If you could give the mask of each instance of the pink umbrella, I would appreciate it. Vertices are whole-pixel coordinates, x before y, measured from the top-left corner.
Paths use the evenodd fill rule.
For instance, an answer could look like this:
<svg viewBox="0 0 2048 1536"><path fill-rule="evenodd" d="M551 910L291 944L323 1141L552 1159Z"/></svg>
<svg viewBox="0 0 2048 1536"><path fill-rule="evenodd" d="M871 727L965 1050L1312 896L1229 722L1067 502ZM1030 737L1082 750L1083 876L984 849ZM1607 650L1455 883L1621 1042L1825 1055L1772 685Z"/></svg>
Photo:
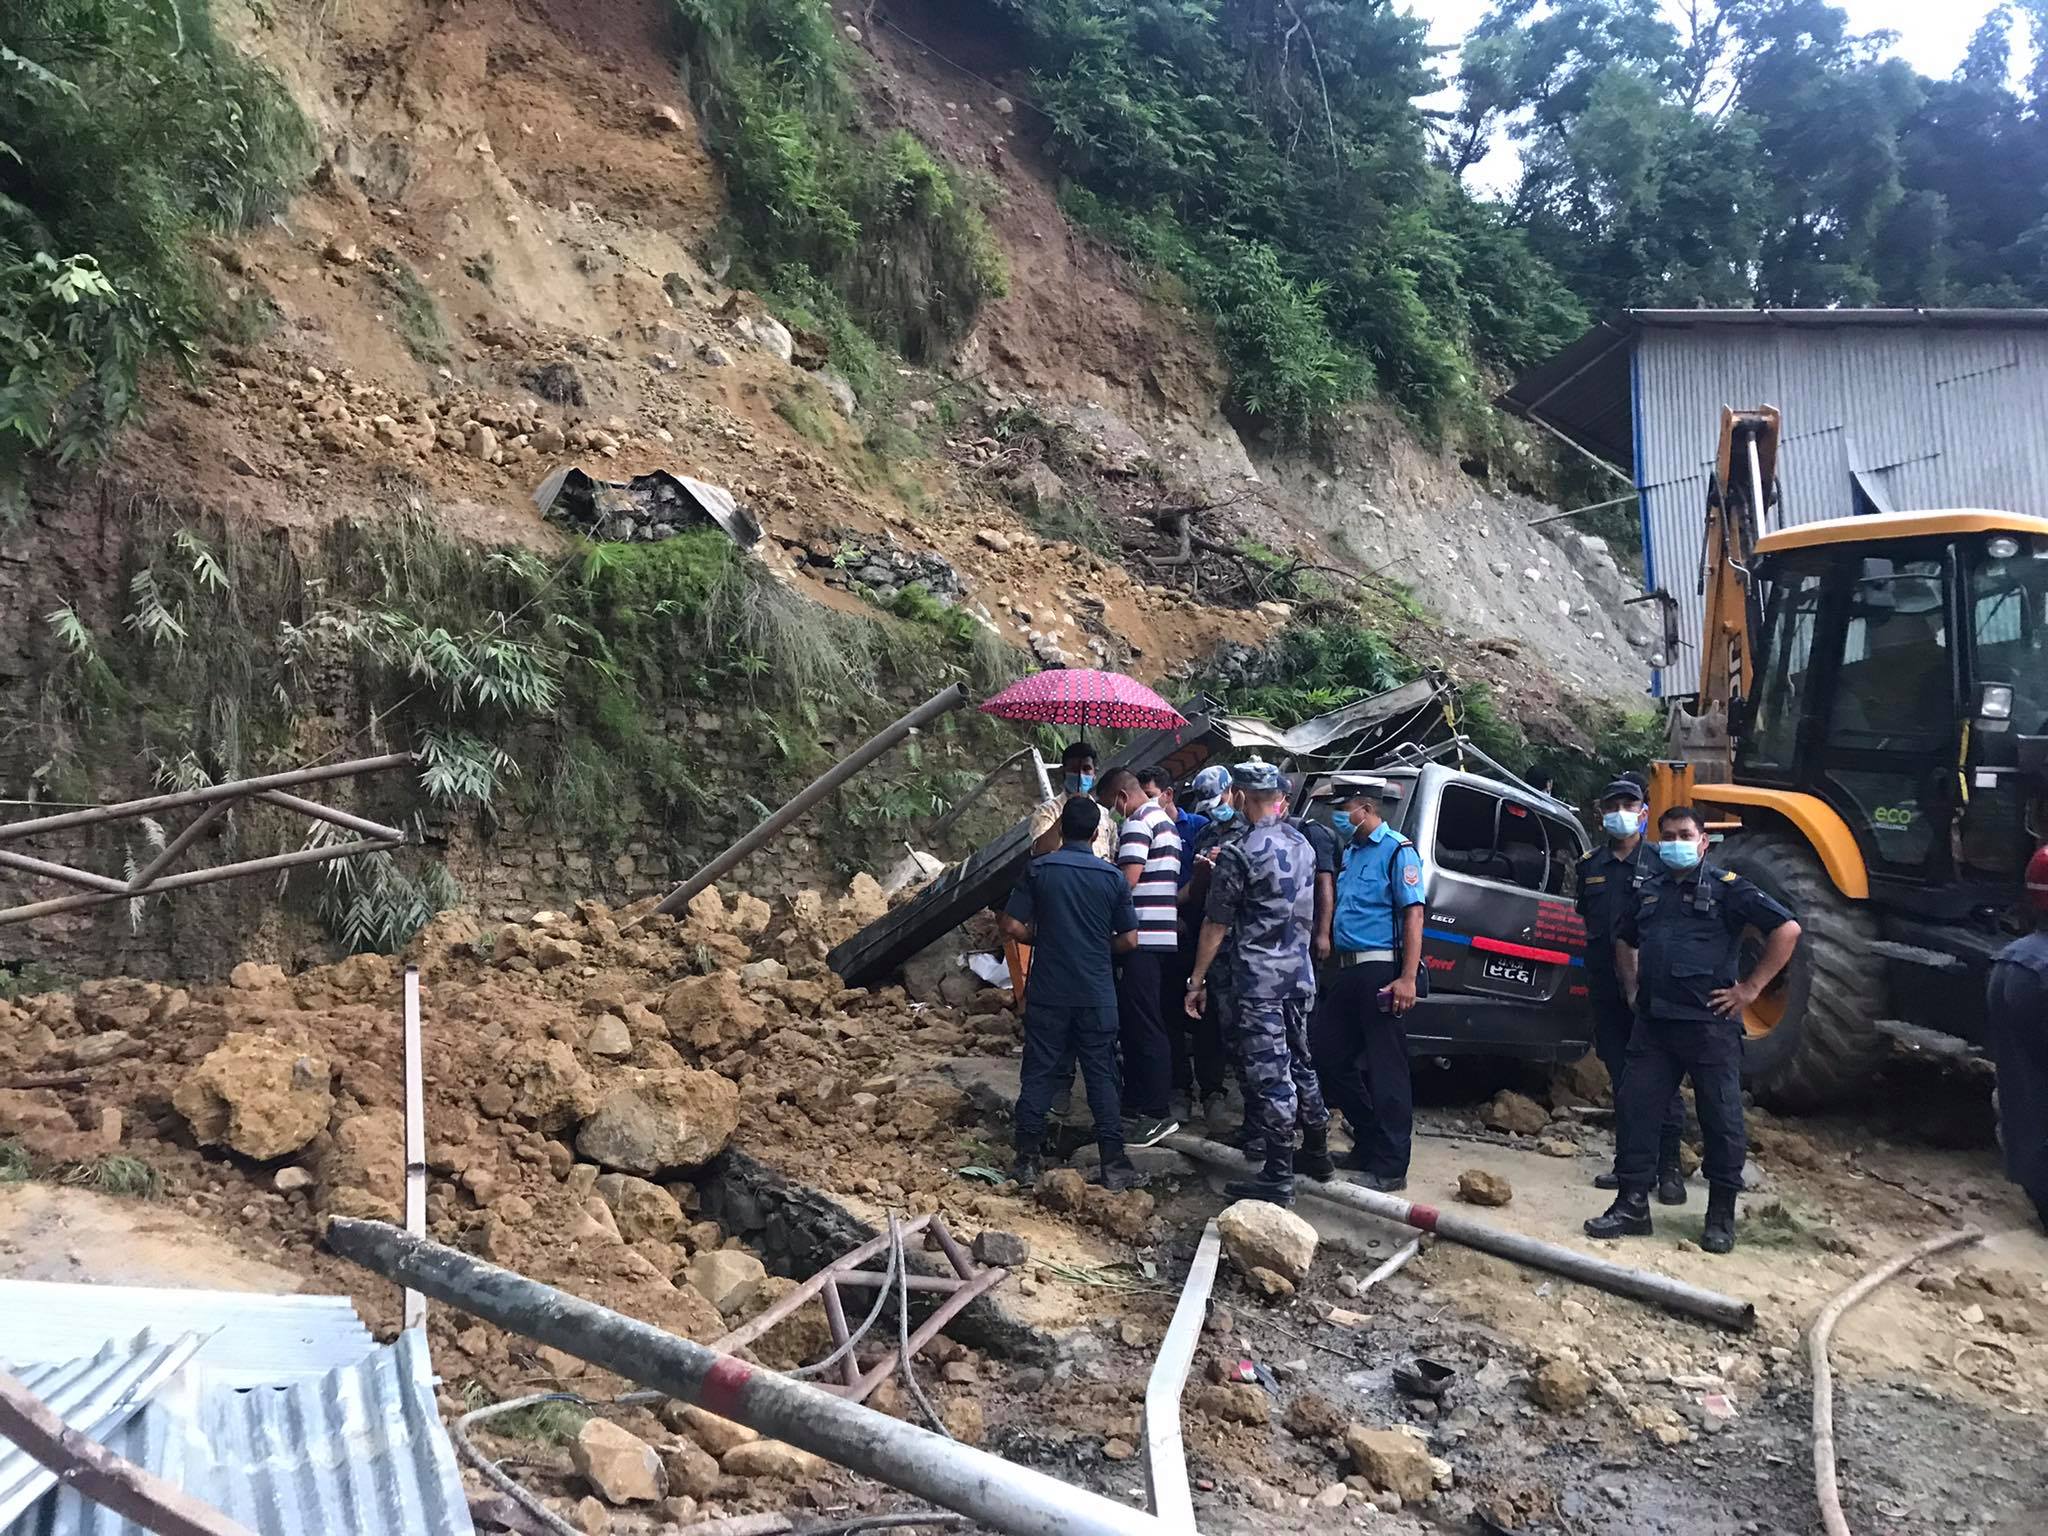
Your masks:
<svg viewBox="0 0 2048 1536"><path fill-rule="evenodd" d="M1154 691L1124 674L1100 670L1053 668L1014 683L979 706L982 711L1003 719L1027 722L1093 726L1124 730L1170 730L1186 724L1185 718Z"/></svg>

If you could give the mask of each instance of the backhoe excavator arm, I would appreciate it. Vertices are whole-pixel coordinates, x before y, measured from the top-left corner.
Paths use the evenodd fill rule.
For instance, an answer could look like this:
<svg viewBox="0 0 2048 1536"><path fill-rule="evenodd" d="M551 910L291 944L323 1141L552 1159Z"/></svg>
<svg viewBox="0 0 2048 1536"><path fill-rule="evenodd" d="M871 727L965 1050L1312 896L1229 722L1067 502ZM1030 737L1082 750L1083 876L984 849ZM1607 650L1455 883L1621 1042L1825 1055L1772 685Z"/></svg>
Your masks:
<svg viewBox="0 0 2048 1536"><path fill-rule="evenodd" d="M1714 469L1708 492L1701 575L1704 614L1698 694L1692 711L1700 716L1725 711L1733 698L1749 698L1752 686L1752 626L1760 621L1758 596L1750 568L1754 547L1777 500L1776 469L1781 417L1775 406L1740 412L1724 407Z"/></svg>

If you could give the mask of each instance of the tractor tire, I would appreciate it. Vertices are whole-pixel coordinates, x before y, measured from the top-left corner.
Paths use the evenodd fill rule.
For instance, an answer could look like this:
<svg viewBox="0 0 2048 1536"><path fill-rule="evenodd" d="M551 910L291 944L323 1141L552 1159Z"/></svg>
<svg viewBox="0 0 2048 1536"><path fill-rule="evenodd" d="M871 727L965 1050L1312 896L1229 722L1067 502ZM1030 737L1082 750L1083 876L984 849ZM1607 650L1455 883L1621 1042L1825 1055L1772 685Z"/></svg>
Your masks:
<svg viewBox="0 0 2048 1536"><path fill-rule="evenodd" d="M1715 862L1749 880L1790 910L1801 924L1802 938L1786 971L1783 1015L1769 1033L1744 1039L1744 1079L1758 1100L1776 1109L1805 1112L1841 1103L1863 1090L1889 1052L1889 1041L1875 1026L1885 1012L1887 989L1884 963L1871 954L1869 945L1879 937L1877 921L1867 906L1842 895L1805 843L1780 833L1733 834L1714 853Z"/></svg>

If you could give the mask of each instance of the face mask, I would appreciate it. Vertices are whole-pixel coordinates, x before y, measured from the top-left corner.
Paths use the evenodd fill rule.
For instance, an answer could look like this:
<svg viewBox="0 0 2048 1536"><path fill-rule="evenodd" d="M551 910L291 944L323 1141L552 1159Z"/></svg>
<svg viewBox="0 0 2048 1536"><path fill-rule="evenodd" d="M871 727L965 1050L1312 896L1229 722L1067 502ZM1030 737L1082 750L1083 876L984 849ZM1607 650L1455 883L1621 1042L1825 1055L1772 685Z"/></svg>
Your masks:
<svg viewBox="0 0 2048 1536"><path fill-rule="evenodd" d="M1638 813L1619 810L1605 812L1602 822L1604 829L1611 837L1621 839L1635 834L1641 829L1641 820Z"/></svg>
<svg viewBox="0 0 2048 1536"><path fill-rule="evenodd" d="M1236 813L1234 807L1226 803L1219 803L1210 810L1209 815L1212 820L1220 824L1227 823L1233 819Z"/></svg>
<svg viewBox="0 0 2048 1536"><path fill-rule="evenodd" d="M1699 843L1670 840L1657 844L1659 857L1666 866L1675 870L1689 870L1697 866L1701 858L1701 847Z"/></svg>
<svg viewBox="0 0 2048 1536"><path fill-rule="evenodd" d="M1355 824L1347 811L1341 809L1334 812L1332 819L1332 828L1342 841L1349 841L1354 837L1356 829Z"/></svg>
<svg viewBox="0 0 2048 1536"><path fill-rule="evenodd" d="M1094 773L1067 773L1064 778L1065 790L1071 794L1085 794L1091 792L1096 782Z"/></svg>

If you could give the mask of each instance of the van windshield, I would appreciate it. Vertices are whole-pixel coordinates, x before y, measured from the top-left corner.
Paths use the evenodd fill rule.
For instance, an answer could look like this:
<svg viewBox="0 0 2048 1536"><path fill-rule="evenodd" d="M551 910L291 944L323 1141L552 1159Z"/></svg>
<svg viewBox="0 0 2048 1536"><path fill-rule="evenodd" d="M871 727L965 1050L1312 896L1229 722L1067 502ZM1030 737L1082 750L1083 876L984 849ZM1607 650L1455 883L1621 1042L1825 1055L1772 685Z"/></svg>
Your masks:
<svg viewBox="0 0 2048 1536"><path fill-rule="evenodd" d="M2048 734L2048 536L2001 535L1985 540L1970 558L1969 596L1976 682L2005 685L2013 689L2012 728L2027 735Z"/></svg>

